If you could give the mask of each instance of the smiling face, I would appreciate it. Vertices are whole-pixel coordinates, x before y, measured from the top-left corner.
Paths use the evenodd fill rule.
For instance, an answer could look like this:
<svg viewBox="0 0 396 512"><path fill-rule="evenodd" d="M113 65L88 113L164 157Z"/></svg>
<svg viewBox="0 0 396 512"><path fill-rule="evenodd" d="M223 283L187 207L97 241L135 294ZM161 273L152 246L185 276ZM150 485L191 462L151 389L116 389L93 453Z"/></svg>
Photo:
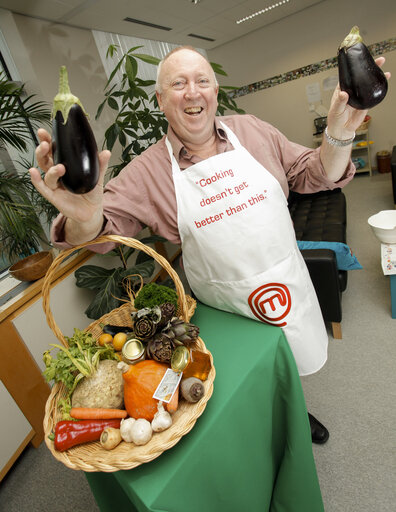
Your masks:
<svg viewBox="0 0 396 512"><path fill-rule="evenodd" d="M204 145L214 135L214 119L217 108L217 97L218 87L216 83L214 73L209 63L197 52L183 48L169 56L163 63L160 71L159 82L159 91L157 97L160 108L164 113L170 125L182 142L188 145Z"/></svg>

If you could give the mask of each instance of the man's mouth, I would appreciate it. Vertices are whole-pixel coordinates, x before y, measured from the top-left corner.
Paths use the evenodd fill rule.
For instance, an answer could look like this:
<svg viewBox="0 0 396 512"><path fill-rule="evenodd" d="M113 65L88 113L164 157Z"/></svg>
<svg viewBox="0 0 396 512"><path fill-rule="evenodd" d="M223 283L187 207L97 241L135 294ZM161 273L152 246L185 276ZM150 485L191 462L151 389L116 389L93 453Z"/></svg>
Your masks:
<svg viewBox="0 0 396 512"><path fill-rule="evenodd" d="M191 115L196 115L200 114L203 109L202 107L188 107L184 109L184 111L185 113Z"/></svg>

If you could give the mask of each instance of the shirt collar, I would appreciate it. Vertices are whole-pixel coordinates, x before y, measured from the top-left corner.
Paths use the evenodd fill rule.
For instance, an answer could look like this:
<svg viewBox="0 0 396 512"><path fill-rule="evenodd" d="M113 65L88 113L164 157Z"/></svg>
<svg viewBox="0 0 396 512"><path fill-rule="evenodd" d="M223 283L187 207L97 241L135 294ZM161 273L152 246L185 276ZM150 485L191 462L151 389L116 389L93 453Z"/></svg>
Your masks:
<svg viewBox="0 0 396 512"><path fill-rule="evenodd" d="M191 155L188 154L187 150L181 141L171 127L171 126L168 127L167 136L169 141L172 147L173 153L178 163L179 163L181 159L191 159ZM223 142L227 142L228 138L226 134L224 129L220 123L220 119L216 116L214 122L215 126L216 134L219 140Z"/></svg>

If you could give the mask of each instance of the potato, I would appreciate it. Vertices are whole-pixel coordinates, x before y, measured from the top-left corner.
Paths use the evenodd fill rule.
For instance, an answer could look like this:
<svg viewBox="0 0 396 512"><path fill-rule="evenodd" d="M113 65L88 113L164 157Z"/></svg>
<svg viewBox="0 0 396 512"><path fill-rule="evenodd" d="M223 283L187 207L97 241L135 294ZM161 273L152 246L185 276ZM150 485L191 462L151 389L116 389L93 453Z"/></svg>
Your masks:
<svg viewBox="0 0 396 512"><path fill-rule="evenodd" d="M111 360L104 360L99 363L98 371L91 377L87 377L81 380L77 385L72 395L72 407L118 408L123 408L124 403L123 396L123 382L122 371L117 368L118 361Z"/></svg>

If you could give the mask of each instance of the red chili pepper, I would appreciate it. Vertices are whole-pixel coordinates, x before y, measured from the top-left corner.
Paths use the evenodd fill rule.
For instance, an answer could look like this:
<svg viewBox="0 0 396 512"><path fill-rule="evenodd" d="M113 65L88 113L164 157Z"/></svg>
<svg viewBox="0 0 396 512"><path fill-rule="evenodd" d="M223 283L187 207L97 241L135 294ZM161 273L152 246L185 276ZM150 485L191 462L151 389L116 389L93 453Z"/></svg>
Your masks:
<svg viewBox="0 0 396 512"><path fill-rule="evenodd" d="M84 443L99 440L102 432L107 427L120 428L121 419L112 419L110 420L91 420L69 421L61 421L56 424L55 431L55 437L54 441L55 449L59 451L64 451L74 446Z"/></svg>

